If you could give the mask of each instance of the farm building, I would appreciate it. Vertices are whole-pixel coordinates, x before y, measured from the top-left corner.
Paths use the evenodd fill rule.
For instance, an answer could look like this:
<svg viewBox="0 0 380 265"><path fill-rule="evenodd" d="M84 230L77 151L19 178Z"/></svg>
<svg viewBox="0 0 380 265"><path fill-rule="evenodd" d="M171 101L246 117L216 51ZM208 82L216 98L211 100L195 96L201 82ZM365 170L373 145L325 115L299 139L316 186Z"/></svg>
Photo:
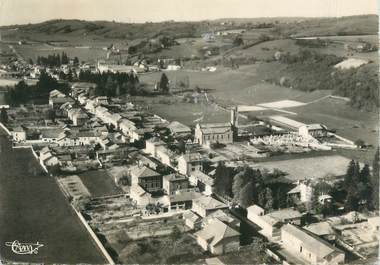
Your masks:
<svg viewBox="0 0 380 265"><path fill-rule="evenodd" d="M300 127L305 126L305 124L294 120L283 116L275 115L273 116L269 116L268 118L270 123L293 131L298 131Z"/></svg>
<svg viewBox="0 0 380 265"><path fill-rule="evenodd" d="M201 230L195 234L197 242L205 251L209 251L213 254L222 254L239 250L240 240L240 233L227 225L221 221L217 219L215 219L206 226Z"/></svg>
<svg viewBox="0 0 380 265"><path fill-rule="evenodd" d="M307 124L309 125L304 125L300 127L299 127L298 131L299 135L304 137L307 138L310 136L315 137L313 138L323 137L327 136L327 133L328 131L326 126L321 124Z"/></svg>
<svg viewBox="0 0 380 265"><path fill-rule="evenodd" d="M220 143L227 144L233 143L233 132L232 127L230 123L223 123L203 124L199 124L199 122L196 126L195 131L195 142L199 143L201 145L216 143Z"/></svg>
<svg viewBox="0 0 380 265"><path fill-rule="evenodd" d="M283 243L283 247L288 251L301 258L306 262L310 264L344 264L345 256L344 252L331 245L325 241L315 236L309 232L295 226L291 224L287 224L281 228L281 239Z"/></svg>

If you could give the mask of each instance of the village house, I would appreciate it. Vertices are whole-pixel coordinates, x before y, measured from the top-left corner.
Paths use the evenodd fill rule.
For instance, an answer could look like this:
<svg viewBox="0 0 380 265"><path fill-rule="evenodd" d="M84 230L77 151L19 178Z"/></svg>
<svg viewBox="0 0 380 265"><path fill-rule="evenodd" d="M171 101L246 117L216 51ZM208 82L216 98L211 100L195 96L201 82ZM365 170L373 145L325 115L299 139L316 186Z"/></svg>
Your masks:
<svg viewBox="0 0 380 265"><path fill-rule="evenodd" d="M141 154L139 154L133 159L135 159L140 167L145 166L146 166L154 170L156 170L159 164L159 162L153 158L151 158Z"/></svg>
<svg viewBox="0 0 380 265"><path fill-rule="evenodd" d="M202 157L200 153L194 153L196 152L192 153L186 153L182 155L177 159L178 163L178 165L177 165L179 173L184 174L182 175L190 176L192 172L198 171L202 171L203 167L203 161Z"/></svg>
<svg viewBox="0 0 380 265"><path fill-rule="evenodd" d="M217 219L220 221L221 221L234 229L238 230L239 232L240 227L240 223L239 219L235 218L233 215L226 211L221 210L217 210L206 217L202 220L202 225L200 226L204 227L211 223L213 220Z"/></svg>
<svg viewBox="0 0 380 265"><path fill-rule="evenodd" d="M209 196L203 196L199 198L194 200L193 199L192 210L203 218L214 212L218 210L227 210L229 206Z"/></svg>
<svg viewBox="0 0 380 265"><path fill-rule="evenodd" d="M141 167L136 166L132 169L131 169L130 173L132 185L139 185L146 190L146 191L151 192L157 191L162 189L162 177L160 174L153 170L145 166Z"/></svg>
<svg viewBox="0 0 380 265"><path fill-rule="evenodd" d="M327 264L331 265L338 264L344 264L345 258L344 252L331 245L325 241L315 236L309 232L303 229L291 224L285 224L281 229L281 234L282 246L288 251L299 258L300 258L309 264Z"/></svg>
<svg viewBox="0 0 380 265"><path fill-rule="evenodd" d="M58 139L57 140L58 145L61 146L79 146L92 145L96 144L99 140L99 135L95 132L92 130L77 130L71 129L73 130L66 130L60 134Z"/></svg>
<svg viewBox="0 0 380 265"><path fill-rule="evenodd" d="M127 156L128 151L133 151L128 148L124 147L121 147L114 149L100 150L96 151L96 158L102 162L103 163L107 162L111 162L114 163L118 161L121 162L125 160Z"/></svg>
<svg viewBox="0 0 380 265"><path fill-rule="evenodd" d="M73 104L74 102L75 101L71 98L64 96L66 97L59 97L49 98L49 106L53 109L59 109L63 104L68 103Z"/></svg>
<svg viewBox="0 0 380 265"><path fill-rule="evenodd" d="M134 122L131 121L127 119L122 119L119 121L119 125L118 125L120 129L124 135L130 138L135 138L134 133L136 132L137 128Z"/></svg>
<svg viewBox="0 0 380 265"><path fill-rule="evenodd" d="M151 194L143 189L140 185L134 184L130 186L130 198L139 206L144 206L150 203L152 200Z"/></svg>
<svg viewBox="0 0 380 265"><path fill-rule="evenodd" d="M178 190L173 194L166 196L168 198L169 204L169 209L172 210L182 210L191 209L193 204L194 200L201 197L202 195L194 189L188 188L189 189L184 189Z"/></svg>
<svg viewBox="0 0 380 265"><path fill-rule="evenodd" d="M122 118L122 116L121 115L117 113L113 113L109 119L108 123L111 125L113 125L114 128L117 129L119 128L119 122Z"/></svg>
<svg viewBox="0 0 380 265"><path fill-rule="evenodd" d="M290 223L300 225L301 221L302 214L296 210L289 208L282 209L270 212L266 214L264 209L257 205L253 205L247 208L247 217L249 220L257 225L261 228L260 233L267 237L274 238L278 238L280 235L280 229L283 224Z"/></svg>
<svg viewBox="0 0 380 265"><path fill-rule="evenodd" d="M218 255L224 254L230 252L238 251L240 244L240 233L227 225L218 219L215 219L211 222L201 230L194 234L196 238L198 244L206 251L210 251L210 253Z"/></svg>
<svg viewBox="0 0 380 265"><path fill-rule="evenodd" d="M72 115L73 126L81 126L85 124L88 120L88 118L89 118L87 114L81 110L76 112Z"/></svg>
<svg viewBox="0 0 380 265"><path fill-rule="evenodd" d="M196 170L190 173L190 175L189 180L192 185L198 187L200 192L204 193L203 194L208 196L212 194L213 193L214 179L208 175L199 170Z"/></svg>
<svg viewBox="0 0 380 265"><path fill-rule="evenodd" d="M50 166L59 165L60 162L56 156L54 155L53 154L49 148L47 146L40 150L39 154L39 158L40 162L44 164L46 166Z"/></svg>
<svg viewBox="0 0 380 265"><path fill-rule="evenodd" d="M151 138L146 140L145 143L145 147L144 152L151 155L151 156L156 157L157 157L157 149L160 145L161 146L165 145L165 143L157 137L153 137Z"/></svg>
<svg viewBox="0 0 380 265"><path fill-rule="evenodd" d="M330 241L334 241L336 238L336 233L332 226L332 224L328 221L322 221L324 222L319 222L310 224L303 227L306 230L320 237L325 240Z"/></svg>
<svg viewBox="0 0 380 265"><path fill-rule="evenodd" d="M191 134L191 128L177 121L174 121L170 123L167 128L169 129L172 134L176 137L185 137Z"/></svg>
<svg viewBox="0 0 380 265"><path fill-rule="evenodd" d="M176 193L176 191L186 189L189 187L189 183L188 179L184 175L176 174L171 174L163 176L163 188L167 194L171 195L172 194Z"/></svg>
<svg viewBox="0 0 380 265"><path fill-rule="evenodd" d="M160 160L162 164L169 166L172 166L173 161L174 162L176 155L176 154L166 147L167 146L161 145L163 146L158 146L156 150L156 158Z"/></svg>
<svg viewBox="0 0 380 265"><path fill-rule="evenodd" d="M88 98L85 94L81 94L80 95L79 94L77 98L78 102L82 105L85 105L87 102Z"/></svg>
<svg viewBox="0 0 380 265"><path fill-rule="evenodd" d="M183 217L185 221L185 225L189 227L191 229L197 230L201 228L202 220L202 218L197 214L190 210L183 214Z"/></svg>
<svg viewBox="0 0 380 265"><path fill-rule="evenodd" d="M295 187L287 193L290 197L303 203L306 203L311 201L313 192L313 189L311 181L307 180L299 180L301 181L297 181L297 186Z"/></svg>
<svg viewBox="0 0 380 265"><path fill-rule="evenodd" d="M194 140L201 145L207 145L215 143L229 144L233 143L233 132L232 127L230 123L224 123L204 124L200 124L198 123L195 128L195 136L194 134L195 139Z"/></svg>

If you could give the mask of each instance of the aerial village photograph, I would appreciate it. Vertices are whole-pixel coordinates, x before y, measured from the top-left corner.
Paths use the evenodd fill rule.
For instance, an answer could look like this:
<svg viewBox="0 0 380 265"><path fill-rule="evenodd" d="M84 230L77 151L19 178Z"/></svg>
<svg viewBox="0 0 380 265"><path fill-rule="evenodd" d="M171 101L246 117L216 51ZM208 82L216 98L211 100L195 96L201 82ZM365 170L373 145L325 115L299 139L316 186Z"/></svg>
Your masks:
<svg viewBox="0 0 380 265"><path fill-rule="evenodd" d="M238 264L296 265L379 264L379 71L378 0L53 0L0 0L0 264L205 264L209 265Z"/></svg>

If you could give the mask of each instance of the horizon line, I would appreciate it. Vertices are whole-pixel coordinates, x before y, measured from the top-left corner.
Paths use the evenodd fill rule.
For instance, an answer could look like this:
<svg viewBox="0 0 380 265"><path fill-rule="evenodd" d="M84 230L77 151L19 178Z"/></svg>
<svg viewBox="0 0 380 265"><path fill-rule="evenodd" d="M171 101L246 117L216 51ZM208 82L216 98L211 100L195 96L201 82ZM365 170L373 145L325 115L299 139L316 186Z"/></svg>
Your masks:
<svg viewBox="0 0 380 265"><path fill-rule="evenodd" d="M251 17L224 17L208 19L194 20L176 20L172 19L152 21L147 20L142 22L134 21L127 21L105 20L94 20L75 18L55 18L44 20L37 22L27 22L19 24L8 24L0 25L0 27L6 27L19 26L39 24L51 21L67 21L74 20L88 22L108 22L122 24L145 24L150 23L155 24L168 22L189 23L224 20L237 20L260 19L277 19L275 18L283 19L287 18L289 19L293 18L294 19L334 19L334 18L338 19L348 17L373 16L379 16L379 13L367 13L365 14L360 14L337 16L273 16Z"/></svg>

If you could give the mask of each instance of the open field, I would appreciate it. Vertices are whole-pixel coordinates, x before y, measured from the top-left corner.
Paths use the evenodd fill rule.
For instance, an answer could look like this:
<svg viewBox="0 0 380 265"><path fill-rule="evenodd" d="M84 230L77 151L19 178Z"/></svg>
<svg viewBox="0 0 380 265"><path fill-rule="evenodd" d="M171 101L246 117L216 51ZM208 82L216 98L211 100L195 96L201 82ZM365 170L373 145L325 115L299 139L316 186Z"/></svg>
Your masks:
<svg viewBox="0 0 380 265"><path fill-rule="evenodd" d="M45 175L29 149L16 149L0 154L0 228L0 252L3 259L20 262L57 263L105 263L104 259L87 232L69 205L53 178ZM9 247L5 246L5 242L11 242L15 240L22 242L40 243L45 245L38 250L37 255L15 255ZM0 136L0 151L9 141Z"/></svg>
<svg viewBox="0 0 380 265"><path fill-rule="evenodd" d="M22 56L26 59L30 58L35 62L38 56L42 56L46 57L53 54L62 54L64 51L68 56L70 58L78 57L80 61L85 61L96 62L96 60L105 59L106 57L106 52L100 48L88 47L73 47L57 46L53 46L46 44L27 44L29 45L13 46L20 54Z"/></svg>
<svg viewBox="0 0 380 265"><path fill-rule="evenodd" d="M275 169L275 168L287 173L286 179L287 178L294 181L305 179L314 179L323 178L327 176L335 176L339 177L345 175L350 159L342 156L335 155L331 156L318 156L314 157L302 158L290 160L284 160L278 161L257 163L254 165L260 168L262 167L271 170ZM322 168L321 165L325 165Z"/></svg>
<svg viewBox="0 0 380 265"><path fill-rule="evenodd" d="M114 195L122 193L121 189L116 186L114 182L108 174L103 170L99 170L95 171L89 171L79 174L78 175L93 197L105 196L110 195Z"/></svg>
<svg viewBox="0 0 380 265"><path fill-rule="evenodd" d="M329 98L314 103L298 107L287 109L297 113L297 116L292 117L298 121L306 123L321 123L332 129L336 129L338 135L340 135L354 141L360 138L370 144L376 146L378 142L377 140L378 130L378 115L375 113L364 112L351 108L345 101Z"/></svg>
<svg viewBox="0 0 380 265"><path fill-rule="evenodd" d="M237 70L230 70L222 68L213 73L207 72L185 71L167 71L166 74L173 83L186 77L190 79L190 88L196 85L209 89L208 95L213 96L218 104L225 106L241 105L252 106L269 102L288 103L292 101L281 101L284 100L293 100L298 102L298 106L293 104L285 104L286 111L297 113L290 118L305 123L321 123L332 129L336 129L338 134L353 141L361 138L369 144L377 145L377 125L378 121L376 113L359 111L351 107L345 100L329 98L324 98L332 93L330 90L320 90L312 92L304 92L259 81L259 76L265 79L265 72L268 73L275 68L277 63L262 63L241 67ZM188 103L160 104L150 101L149 108L161 116L170 120L177 120L193 126L197 119L206 114L207 118L202 121L218 122L228 120L229 114L210 105L192 104ZM153 73L140 76L141 81L151 86L159 79L161 73ZM272 110L262 110L253 108L253 112L245 112L250 116L263 116L276 114L289 115ZM283 107L284 104L277 105L269 104L268 107Z"/></svg>

